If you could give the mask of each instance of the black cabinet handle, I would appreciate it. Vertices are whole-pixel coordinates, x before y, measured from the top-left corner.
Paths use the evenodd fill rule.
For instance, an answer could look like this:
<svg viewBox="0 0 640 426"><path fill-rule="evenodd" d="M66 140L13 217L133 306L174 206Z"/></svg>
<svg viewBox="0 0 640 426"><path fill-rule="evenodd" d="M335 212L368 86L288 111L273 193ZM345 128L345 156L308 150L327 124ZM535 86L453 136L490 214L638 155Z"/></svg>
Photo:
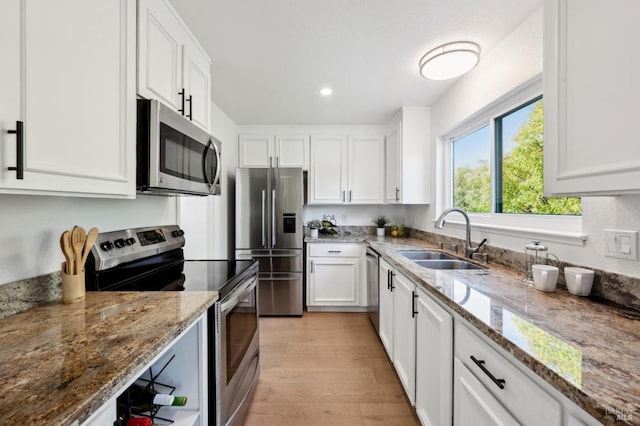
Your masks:
<svg viewBox="0 0 640 426"><path fill-rule="evenodd" d="M390 275L390 291L391 289L392 293L395 288L395 286L393 284L393 278L395 274L394 273L392 270L389 271Z"/></svg>
<svg viewBox="0 0 640 426"><path fill-rule="evenodd" d="M504 384L507 382L503 379L498 379L484 366L485 362L484 360L480 360L476 359L472 354L470 358L495 384L501 389L505 388Z"/></svg>
<svg viewBox="0 0 640 426"><path fill-rule="evenodd" d="M10 134L16 134L16 167L8 167L8 170L12 171L16 171L16 179L20 180L24 180L24 142L23 121L16 121L16 129L6 131Z"/></svg>
<svg viewBox="0 0 640 426"><path fill-rule="evenodd" d="M390 276L391 270L387 270L387 289L390 290L390 285L391 287L390 280Z"/></svg>
<svg viewBox="0 0 640 426"><path fill-rule="evenodd" d="M183 87L182 89L179 93L179 94L181 97L181 108L177 111L180 112L184 117L185 113L185 90Z"/></svg>
<svg viewBox="0 0 640 426"><path fill-rule="evenodd" d="M189 95L188 99L186 100L189 104L189 114L186 115L189 120L192 121L192 111L193 107L192 102L192 95Z"/></svg>
<svg viewBox="0 0 640 426"><path fill-rule="evenodd" d="M412 318L415 318L415 315L419 313L418 312L416 309L416 300L418 297L418 296L415 291L412 291Z"/></svg>

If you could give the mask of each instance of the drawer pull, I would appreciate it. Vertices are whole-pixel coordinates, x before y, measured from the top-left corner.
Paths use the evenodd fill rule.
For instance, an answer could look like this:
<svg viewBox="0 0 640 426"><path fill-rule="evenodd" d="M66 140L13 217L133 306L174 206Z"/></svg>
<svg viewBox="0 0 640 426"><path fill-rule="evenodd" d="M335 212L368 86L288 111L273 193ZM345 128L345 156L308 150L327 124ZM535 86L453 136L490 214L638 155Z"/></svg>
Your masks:
<svg viewBox="0 0 640 426"><path fill-rule="evenodd" d="M343 251L339 250L329 250L328 253L340 253Z"/></svg>
<svg viewBox="0 0 640 426"><path fill-rule="evenodd" d="M415 315L419 313L418 312L416 309L416 300L418 297L418 293L417 295L415 291L412 291L412 315L411 313L412 318L415 318Z"/></svg>
<svg viewBox="0 0 640 426"><path fill-rule="evenodd" d="M480 360L476 359L472 354L470 358L495 384L501 389L505 388L504 384L506 383L504 379L499 379L495 378L491 372L484 366L485 362L484 360Z"/></svg>

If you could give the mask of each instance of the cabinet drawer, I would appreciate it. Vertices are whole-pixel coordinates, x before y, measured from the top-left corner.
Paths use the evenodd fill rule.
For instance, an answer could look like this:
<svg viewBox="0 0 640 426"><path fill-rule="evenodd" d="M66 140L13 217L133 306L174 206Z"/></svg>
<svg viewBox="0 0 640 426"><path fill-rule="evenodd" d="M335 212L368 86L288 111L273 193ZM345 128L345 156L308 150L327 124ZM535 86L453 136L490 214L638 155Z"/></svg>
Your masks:
<svg viewBox="0 0 640 426"><path fill-rule="evenodd" d="M474 375L523 425L562 425L561 404L548 394L514 365L491 347L462 323L457 322L455 332L455 354L467 367ZM494 378L504 380L503 390L492 380L489 374L493 375ZM481 365L487 372L483 371Z"/></svg>
<svg viewBox="0 0 640 426"><path fill-rule="evenodd" d="M364 246L359 244L347 243L311 243L309 246L309 256L313 257L317 256L328 257L359 257L361 254Z"/></svg>

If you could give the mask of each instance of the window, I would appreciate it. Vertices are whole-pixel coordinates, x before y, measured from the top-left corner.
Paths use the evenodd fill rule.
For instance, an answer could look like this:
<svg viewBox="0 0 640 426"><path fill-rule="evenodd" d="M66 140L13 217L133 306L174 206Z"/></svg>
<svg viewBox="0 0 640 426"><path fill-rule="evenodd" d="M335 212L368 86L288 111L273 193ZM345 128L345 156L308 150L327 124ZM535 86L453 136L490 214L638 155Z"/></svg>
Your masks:
<svg viewBox="0 0 640 426"><path fill-rule="evenodd" d="M581 199L573 197L544 197L543 190L543 96L538 96L500 115L491 116L478 124L470 131L458 137L451 138L452 178L452 205L469 212L482 213L501 213L534 215L581 215Z"/></svg>

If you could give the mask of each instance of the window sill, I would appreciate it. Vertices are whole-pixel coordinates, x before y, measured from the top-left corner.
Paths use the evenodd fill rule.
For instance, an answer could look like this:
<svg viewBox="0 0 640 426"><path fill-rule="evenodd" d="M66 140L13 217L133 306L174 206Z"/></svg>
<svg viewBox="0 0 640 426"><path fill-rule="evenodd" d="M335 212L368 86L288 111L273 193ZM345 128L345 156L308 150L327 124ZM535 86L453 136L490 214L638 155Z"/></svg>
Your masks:
<svg viewBox="0 0 640 426"><path fill-rule="evenodd" d="M579 246L584 246L587 239L587 235L581 232L567 230L564 226L561 231L557 228L552 229L549 227L534 227L515 224L504 224L488 223L487 221L490 217L481 216L475 217L470 215L471 225L472 230L528 239L533 240L542 240L546 242L554 242L568 245ZM445 227L450 227L463 229L467 226L464 221L454 220L447 219ZM573 222L574 227L576 223L572 218L567 221ZM574 218L579 221L581 218Z"/></svg>

